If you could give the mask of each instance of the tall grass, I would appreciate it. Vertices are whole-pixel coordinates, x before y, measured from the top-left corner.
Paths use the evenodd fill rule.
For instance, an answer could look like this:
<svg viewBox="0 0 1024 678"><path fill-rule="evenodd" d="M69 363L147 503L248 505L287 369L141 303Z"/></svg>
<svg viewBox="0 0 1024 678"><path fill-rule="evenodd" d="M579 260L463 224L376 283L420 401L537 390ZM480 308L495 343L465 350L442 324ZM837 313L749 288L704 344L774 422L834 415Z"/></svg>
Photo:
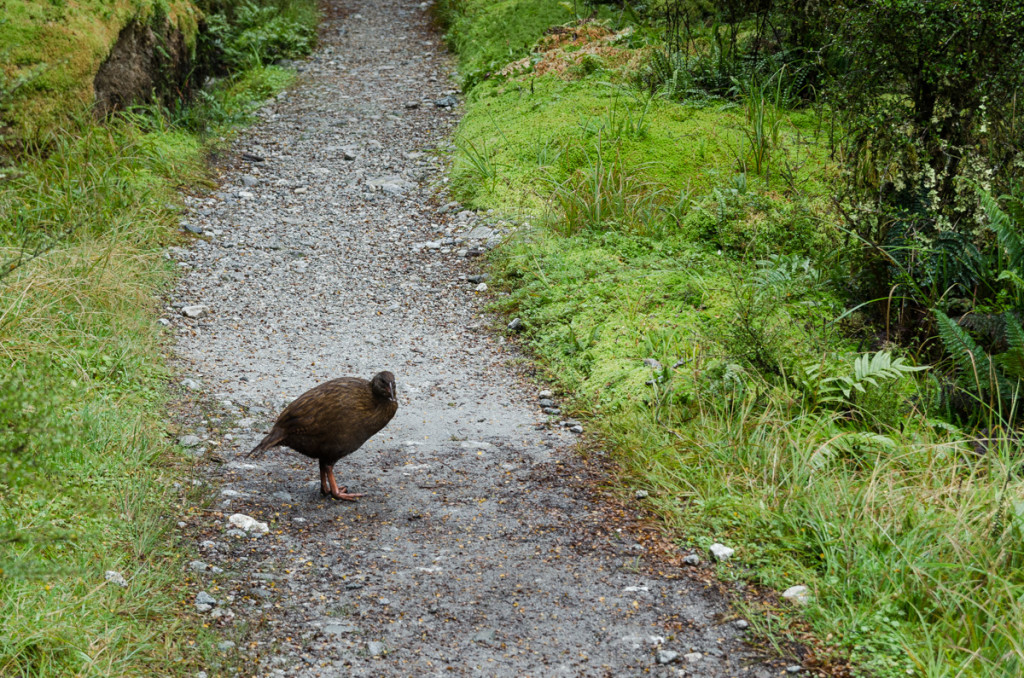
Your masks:
<svg viewBox="0 0 1024 678"><path fill-rule="evenodd" d="M562 182L554 182L553 201L556 210L549 222L552 228L566 236L585 231L621 230L626 232L651 235L659 231L664 220L659 208L663 202L664 189L642 178L642 167L627 167L619 157L606 158L608 151L604 148L599 134L592 150L583 149L586 159L584 167Z"/></svg>
<svg viewBox="0 0 1024 678"><path fill-rule="evenodd" d="M169 658L189 654L188 641L196 633L182 613L174 592L184 554L172 552L168 508L181 500L170 489L169 479L180 475L159 422L164 400L160 347L153 321L156 294L171 279L159 250L174 237L178 181L194 181L202 174L199 147L191 138L175 132L146 132L127 120L99 128L84 114L73 127L55 131L46 139L45 153L28 154L0 186L0 259L9 263L0 282L0 419L0 570L0 675L123 675L166 671ZM130 583L126 590L105 582L104 571L120 571ZM28 242L34 256L18 258Z"/></svg>
<svg viewBox="0 0 1024 678"><path fill-rule="evenodd" d="M719 539L739 548L741 563L759 568L756 577L779 590L798 584L810 585L815 598L803 613L815 625L848 647L861 667L891 676L904 672L927 676L1018 676L1024 656L1018 624L1024 611L1024 544L1022 540L1024 483L1017 472L1019 449L1009 441L998 441L979 457L966 437L932 432L928 421L920 416L899 429L885 431L887 443L871 445L872 438L860 438L858 445L839 447L836 441L856 433L841 417L817 415L780 393L742 396L735 400L707 390L674 419L638 409L606 423L606 431L618 449L631 451L619 456L632 474L653 490L654 503L682 535L706 534L697 543ZM693 379L708 366L697 362ZM831 447L842 452L823 455Z"/></svg>

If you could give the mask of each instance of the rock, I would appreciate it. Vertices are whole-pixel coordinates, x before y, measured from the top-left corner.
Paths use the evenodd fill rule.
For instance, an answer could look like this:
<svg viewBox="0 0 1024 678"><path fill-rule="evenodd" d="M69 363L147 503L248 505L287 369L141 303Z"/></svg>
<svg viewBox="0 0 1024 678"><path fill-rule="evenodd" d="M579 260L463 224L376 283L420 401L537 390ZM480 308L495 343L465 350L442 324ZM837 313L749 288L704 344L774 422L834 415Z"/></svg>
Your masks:
<svg viewBox="0 0 1024 678"><path fill-rule="evenodd" d="M185 317L196 319L200 318L208 314L210 310L208 306L201 304L191 305L182 307L181 312Z"/></svg>
<svg viewBox="0 0 1024 678"><path fill-rule="evenodd" d="M171 323L169 319L164 318L160 318L156 321L162 326L166 327L170 326Z"/></svg>
<svg viewBox="0 0 1024 678"><path fill-rule="evenodd" d="M472 638L472 642L490 643L494 641L496 633L495 629L485 629L476 633Z"/></svg>
<svg viewBox="0 0 1024 678"><path fill-rule="evenodd" d="M646 490L640 489L642 490L637 490L634 494L635 498L639 500L645 499L649 497L649 492Z"/></svg>
<svg viewBox="0 0 1024 678"><path fill-rule="evenodd" d="M280 491L272 494L272 497L286 503L289 503L293 501L292 496L288 492Z"/></svg>
<svg viewBox="0 0 1024 678"><path fill-rule="evenodd" d="M494 230L485 226L477 226L464 236L468 240L486 240L494 236L495 234Z"/></svg>
<svg viewBox="0 0 1024 678"><path fill-rule="evenodd" d="M555 407L556 403L549 398L542 398L538 400L538 405L541 407Z"/></svg>
<svg viewBox="0 0 1024 678"><path fill-rule="evenodd" d="M719 543L711 544L710 551L715 560L719 562L726 562L734 555L735 551L731 548Z"/></svg>
<svg viewBox="0 0 1024 678"><path fill-rule="evenodd" d="M368 653L372 656L382 656L385 652L385 647L383 642L379 641L371 641L367 643Z"/></svg>
<svg viewBox="0 0 1024 678"><path fill-rule="evenodd" d="M230 498L238 497L242 496L242 493L236 490L230 489L222 489L220 493L222 496Z"/></svg>
<svg viewBox="0 0 1024 678"><path fill-rule="evenodd" d="M524 328L524 324L522 320L517 317L508 323L507 328L509 331L516 332L520 331Z"/></svg>
<svg viewBox="0 0 1024 678"><path fill-rule="evenodd" d="M538 394L538 399L552 398L554 394L551 390L541 390Z"/></svg>
<svg viewBox="0 0 1024 678"><path fill-rule="evenodd" d="M341 635L349 633L357 633L359 630L357 626L349 624L328 624L323 629L323 634L336 635Z"/></svg>
<svg viewBox="0 0 1024 678"><path fill-rule="evenodd" d="M695 554L691 554L684 557L683 560L684 563L691 566L697 566L701 563L699 556Z"/></svg>
<svg viewBox="0 0 1024 678"><path fill-rule="evenodd" d="M218 601L205 591L201 591L196 597L195 602L196 609L200 612L208 612L218 605Z"/></svg>
<svg viewBox="0 0 1024 678"><path fill-rule="evenodd" d="M472 284L482 283L487 281L490 277L489 274L477 274L467 276L467 281Z"/></svg>
<svg viewBox="0 0 1024 678"><path fill-rule="evenodd" d="M263 534L269 532L268 525L244 514L237 513L229 516L229 523L247 532L254 532Z"/></svg>
<svg viewBox="0 0 1024 678"><path fill-rule="evenodd" d="M582 426L577 424L578 425L571 426L569 427L569 431L570 431L577 434L582 434L583 432L583 428Z"/></svg>
<svg viewBox="0 0 1024 678"><path fill-rule="evenodd" d="M652 370L659 371L663 369L662 364L657 360L653 358L647 358L643 360L644 365L652 369Z"/></svg>
<svg viewBox="0 0 1024 678"><path fill-rule="evenodd" d="M182 226L185 231L192 233L196 235L203 235L204 229L200 225L189 222L183 222Z"/></svg>
<svg viewBox="0 0 1024 678"><path fill-rule="evenodd" d="M222 651L226 651L234 648L236 644L231 640L221 642L217 644L218 649Z"/></svg>
<svg viewBox="0 0 1024 678"><path fill-rule="evenodd" d="M475 291L480 292L486 292L488 289L487 283L481 282L475 287Z"/></svg>
<svg viewBox="0 0 1024 678"><path fill-rule="evenodd" d="M182 447L191 448L196 447L200 445L202 441L198 436L194 435L187 435L179 438L178 442Z"/></svg>
<svg viewBox="0 0 1024 678"><path fill-rule="evenodd" d="M198 380L187 378L181 381L182 386L189 390L196 391L202 391L202 385Z"/></svg>
<svg viewBox="0 0 1024 678"><path fill-rule="evenodd" d="M196 604L195 607L198 613L205 613L209 612L215 608L211 605L205 604Z"/></svg>
<svg viewBox="0 0 1024 678"><path fill-rule="evenodd" d="M240 180L243 186L248 187L252 187L256 186L259 182L258 178L252 175L245 174L240 176Z"/></svg>
<svg viewBox="0 0 1024 678"><path fill-rule="evenodd" d="M189 567L192 571L197 572L203 572L207 570L209 566L205 562L197 560L194 560L189 562Z"/></svg>
<svg viewBox="0 0 1024 678"><path fill-rule="evenodd" d="M799 605L804 605L810 602L811 596L810 592L807 586L802 585L799 585L788 588L781 596Z"/></svg>
<svg viewBox="0 0 1024 678"><path fill-rule="evenodd" d="M468 440L460 443L459 447L462 449L467 449L478 450L492 448L492 444L484 441Z"/></svg>
<svg viewBox="0 0 1024 678"><path fill-rule="evenodd" d="M743 619L738 619L733 622L733 626L741 630L747 629L750 623Z"/></svg>
<svg viewBox="0 0 1024 678"><path fill-rule="evenodd" d="M242 529L233 528L226 530L225 535L238 538L244 538L250 535Z"/></svg>
<svg viewBox="0 0 1024 678"><path fill-rule="evenodd" d="M458 100L453 96L449 95L434 101L435 106L439 108L450 108L455 106L458 104Z"/></svg>
<svg viewBox="0 0 1024 678"><path fill-rule="evenodd" d="M245 417L238 420L235 425L238 428L244 429L248 429L255 425L255 419L250 417Z"/></svg>
<svg viewBox="0 0 1024 678"><path fill-rule="evenodd" d="M105 580L108 582L124 588L128 587L128 583L122 574L116 571L105 571Z"/></svg>
<svg viewBox="0 0 1024 678"><path fill-rule="evenodd" d="M685 660L689 663L696 663L702 661L703 655L699 652L691 652L684 655L683 656Z"/></svg>
<svg viewBox="0 0 1024 678"><path fill-rule="evenodd" d="M660 664L667 664L671 663L677 659L680 653L674 651L668 650L658 650L657 655L657 662Z"/></svg>
<svg viewBox="0 0 1024 678"><path fill-rule="evenodd" d="M217 549L217 543L212 540L205 540L199 543L199 547L205 549Z"/></svg>
<svg viewBox="0 0 1024 678"><path fill-rule="evenodd" d="M561 412L560 408L556 407L545 407L541 409L545 414L552 415L559 415Z"/></svg>
<svg viewBox="0 0 1024 678"><path fill-rule="evenodd" d="M790 665L786 667L786 671L791 674L795 674L802 671L802 666L798 665Z"/></svg>

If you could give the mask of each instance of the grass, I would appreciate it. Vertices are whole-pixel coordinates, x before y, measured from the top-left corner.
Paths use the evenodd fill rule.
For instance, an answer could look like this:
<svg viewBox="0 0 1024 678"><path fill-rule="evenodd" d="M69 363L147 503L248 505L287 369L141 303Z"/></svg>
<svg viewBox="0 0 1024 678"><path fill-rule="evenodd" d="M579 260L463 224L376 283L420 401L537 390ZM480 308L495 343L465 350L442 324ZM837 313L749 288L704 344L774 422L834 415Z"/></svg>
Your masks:
<svg viewBox="0 0 1024 678"><path fill-rule="evenodd" d="M192 467L167 436L168 372L163 355L167 338L157 322L159 296L174 282L175 270L164 256L164 247L180 241L181 190L201 190L208 182L205 157L210 141L231 135L231 126L246 122L261 100L287 86L293 75L264 61L210 84L200 105L168 112L145 106L99 125L83 105L56 110L51 126L35 128L20 139L18 156L0 170L0 676L111 676L188 675L220 667L214 635L191 611L196 588L184 574L190 548L179 540L176 524L198 500L186 490ZM128 4L51 4L69 20L115 21ZM120 572L129 584L124 588L106 581L106 571ZM15 12L30 11L15 2Z"/></svg>
<svg viewBox="0 0 1024 678"><path fill-rule="evenodd" d="M844 308L845 240L827 204L838 175L831 163L822 120L809 112L786 110L777 82L746 88L738 103L706 95L682 103L630 92L635 57L606 55L618 67L539 72L551 56L542 39L519 74L472 80L482 60L497 59L497 49L455 39L470 84L451 181L457 196L478 209L494 209L523 223L517 238L492 257L500 309L525 321L524 341L579 415L589 418L594 437L620 460L623 485L649 490L652 505L683 546L705 548L717 540L737 548L737 557L718 569L721 577L749 579L777 592L802 583L814 594L806 607L766 604L745 610L763 636L774 642L813 635L818 653L831 662L852 662L856 676L1009 676L1024 672L1024 648L1019 633L1024 607L1022 483L1017 445L993 432L987 442L938 418L937 395L927 372L876 369L901 357L892 347L855 362L872 336L855 311ZM508 34L540 41L544 30L503 5L500 13L481 2L465 0L451 28L459 35L491 35L489 27L504 21ZM465 148L486 149L486 180L462 155ZM643 28L622 49L645 50ZM515 2L523 13L536 3ZM530 52L511 50L509 61Z"/></svg>
<svg viewBox="0 0 1024 678"><path fill-rule="evenodd" d="M197 632L178 599L184 550L174 548L172 509L184 500L170 485L187 471L167 442L160 420L166 406L160 337L154 326L156 295L173 278L161 255L161 246L174 238L178 182L194 182L203 176L199 143L177 132L147 132L126 121L101 129L84 116L78 127L52 134L46 157L28 156L0 186L0 213L4 214L0 258L13 263L26 245L39 255L8 270L0 285L0 355L6 375L0 393L6 404L0 452L5 467L0 538L5 541L0 588L0 675L127 675L154 671L171 657L188 654ZM130 583L126 590L104 582L105 570L120 571Z"/></svg>

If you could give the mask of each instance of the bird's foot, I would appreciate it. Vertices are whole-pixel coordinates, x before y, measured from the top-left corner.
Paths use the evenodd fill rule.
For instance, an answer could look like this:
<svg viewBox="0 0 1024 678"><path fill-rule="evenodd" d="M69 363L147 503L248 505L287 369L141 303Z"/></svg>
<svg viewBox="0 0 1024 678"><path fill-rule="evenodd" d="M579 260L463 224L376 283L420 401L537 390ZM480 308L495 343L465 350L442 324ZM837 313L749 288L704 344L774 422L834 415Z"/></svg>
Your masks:
<svg viewBox="0 0 1024 678"><path fill-rule="evenodd" d="M347 487L340 487L337 492L331 492L330 495L336 499L355 502L357 498L365 496L363 493L347 493Z"/></svg>

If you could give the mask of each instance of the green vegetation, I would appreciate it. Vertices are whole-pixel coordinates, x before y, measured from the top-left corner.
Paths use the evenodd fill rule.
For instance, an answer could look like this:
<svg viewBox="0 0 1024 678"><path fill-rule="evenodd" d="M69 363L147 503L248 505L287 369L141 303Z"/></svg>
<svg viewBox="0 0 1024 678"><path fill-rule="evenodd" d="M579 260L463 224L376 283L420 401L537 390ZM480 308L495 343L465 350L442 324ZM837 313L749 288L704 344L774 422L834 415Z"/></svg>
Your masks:
<svg viewBox="0 0 1024 678"><path fill-rule="evenodd" d="M169 399L157 313L158 296L175 278L162 249L179 239L180 189L205 183L205 140L230 133L229 124L243 123L259 101L289 83L290 73L269 63L309 48L316 15L311 1L267 5L262 23L221 21L218 37L236 45L240 35L295 33L286 40L252 41L254 59L243 72L226 70L201 93L199 104L164 110L154 104L119 114L101 126L84 107L52 108L54 126L22 130L17 153L0 166L0 676L122 676L181 675L218 664L212 637L190 613L192 600L183 573L189 550L177 542L174 524L187 508L190 466L167 439L165 418ZM127 3L55 3L32 5L9 2L2 31L29 36L55 13L93 27L127 19ZM36 101L31 92L7 90L0 98L14 116ZM66 81L38 79L31 86L74 91L83 84L65 72ZM122 574L126 588L105 580L107 570ZM304 17L300 23L281 23L280 16ZM14 66L3 56L4 74ZM256 10L247 2L239 12Z"/></svg>
<svg viewBox="0 0 1024 678"><path fill-rule="evenodd" d="M934 15L917 3L889 0L842 6L773 2L607 4L446 0L436 8L462 64L468 103L456 139L451 185L457 197L479 209L493 209L520 224L519 236L492 256L500 309L525 321L524 340L621 464L624 483L650 490L650 501L683 545L705 548L717 540L738 548L735 562L719 566L721 576L748 578L778 592L802 583L814 594L807 606L762 604L746 611L766 639L803 638L810 628L819 660L852 665L857 676L1008 676L1024 672L1024 569L1024 484L1020 476L1020 411L1024 219L1017 178L1024 147L1011 95L1021 86L1020 52L983 49L984 40L1004 39L1013 22L999 2L936 3ZM914 175L928 200L909 203L898 192ZM943 31L966 44L945 53L932 38ZM558 12L579 12L553 27L538 20Z"/></svg>
<svg viewBox="0 0 1024 678"><path fill-rule="evenodd" d="M32 0L4 0L0 5L0 115L4 124L0 126L0 141L11 132L18 139L33 139L43 135L55 125L68 120L68 115L93 102L93 77L109 53L121 30L132 19L158 26L166 23L183 33L188 48L194 51L201 12L188 0L82 0L75 2L36 2Z"/></svg>

